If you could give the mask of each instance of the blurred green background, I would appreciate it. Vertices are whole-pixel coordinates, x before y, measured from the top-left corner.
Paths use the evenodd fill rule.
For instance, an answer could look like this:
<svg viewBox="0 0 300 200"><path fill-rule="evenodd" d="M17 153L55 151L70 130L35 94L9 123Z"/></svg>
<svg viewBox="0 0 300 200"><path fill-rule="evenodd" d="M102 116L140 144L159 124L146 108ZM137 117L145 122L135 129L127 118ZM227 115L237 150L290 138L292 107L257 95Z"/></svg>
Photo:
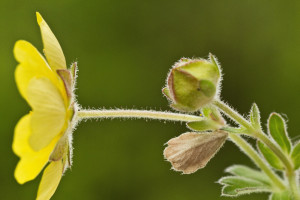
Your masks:
<svg viewBox="0 0 300 200"><path fill-rule="evenodd" d="M275 111L287 114L290 134L293 139L299 134L300 70L300 2L295 0L282 1L278 0L184 0L159 0L129 0L125 1L109 0L54 0L50 1L38 0L26 1L0 0L0 89L1 93L0 104L1 131L0 148L0 189L1 199L34 199L41 176L34 180L21 186L14 180L13 172L18 160L11 150L14 127L20 117L31 109L18 93L14 79L14 71L17 64L13 57L12 50L15 41L23 38L42 50L42 43L35 17L35 11L41 12L62 45L68 63L79 61L79 73L77 89L78 101L84 108L135 108L165 110L170 110L166 100L161 93L168 72L173 63L182 57L207 57L209 51L217 55L223 67L224 76L222 98L227 101L243 114L247 115L252 102L256 102L261 110L264 126L269 112ZM205 168L192 175L184 175L170 170L170 164L164 160L162 153L166 142L171 138L187 131L185 124L154 121L134 120L102 120L82 122L74 133L74 148L73 168L65 174L53 199L102 199L117 200L122 199L141 200L198 200L231 199L220 196L221 187L216 182L224 173L224 169L233 164L246 164L254 166L240 150L229 141ZM268 199L266 194L239 197L243 200L252 199Z"/></svg>

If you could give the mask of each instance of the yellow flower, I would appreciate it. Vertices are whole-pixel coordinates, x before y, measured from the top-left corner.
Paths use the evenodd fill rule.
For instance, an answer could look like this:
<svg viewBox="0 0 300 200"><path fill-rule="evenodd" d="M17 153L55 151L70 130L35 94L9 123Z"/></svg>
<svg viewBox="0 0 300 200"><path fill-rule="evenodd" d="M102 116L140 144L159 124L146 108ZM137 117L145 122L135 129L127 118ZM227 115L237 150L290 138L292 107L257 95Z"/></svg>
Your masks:
<svg viewBox="0 0 300 200"><path fill-rule="evenodd" d="M37 17L37 21L40 27L42 37L44 46L44 52L46 59L41 55L35 47L28 42L21 40L16 42L14 49L14 55L19 64L16 69L15 74L16 83L21 95L28 103L33 110L29 113L21 118L15 128L14 138L12 147L14 152L20 159L15 170L15 177L18 183L22 184L28 181L35 179L46 165L38 190L37 199L50 199L57 187L64 172L70 165L70 160L72 148L71 144L72 130L75 124L72 120L74 113L73 91L75 79L74 73L67 69L65 58L59 43L49 27L40 14L36 13ZM72 70L76 67L75 63Z"/></svg>

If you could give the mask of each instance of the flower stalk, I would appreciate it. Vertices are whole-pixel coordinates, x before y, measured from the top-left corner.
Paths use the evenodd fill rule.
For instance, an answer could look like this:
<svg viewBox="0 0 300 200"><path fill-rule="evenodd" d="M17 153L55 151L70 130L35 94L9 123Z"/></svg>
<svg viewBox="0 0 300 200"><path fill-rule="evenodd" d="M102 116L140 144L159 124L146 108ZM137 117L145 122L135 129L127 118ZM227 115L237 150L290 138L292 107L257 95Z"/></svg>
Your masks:
<svg viewBox="0 0 300 200"><path fill-rule="evenodd" d="M198 116L185 114L168 112L157 111L145 110L135 110L121 109L117 109L115 110L80 110L77 112L77 116L80 121L80 119L101 118L136 118L141 119L139 118L148 119L166 120L169 121L178 121L185 122L200 121L204 118L200 116Z"/></svg>

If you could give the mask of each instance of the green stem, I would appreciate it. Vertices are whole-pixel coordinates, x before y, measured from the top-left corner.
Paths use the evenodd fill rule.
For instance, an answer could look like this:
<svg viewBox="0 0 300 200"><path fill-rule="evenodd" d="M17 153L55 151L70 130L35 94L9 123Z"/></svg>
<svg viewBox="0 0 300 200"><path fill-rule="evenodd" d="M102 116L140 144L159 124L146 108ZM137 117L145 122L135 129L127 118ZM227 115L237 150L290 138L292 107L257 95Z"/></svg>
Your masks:
<svg viewBox="0 0 300 200"><path fill-rule="evenodd" d="M287 177L290 185L291 186L291 190L295 198L295 200L300 200L300 191L299 187L297 183L297 177L298 177L296 173L298 172L294 172L294 170L292 174L286 174Z"/></svg>
<svg viewBox="0 0 300 200"><path fill-rule="evenodd" d="M247 128L250 133L251 133L250 136L254 137L260 140L264 143L275 153L285 166L287 171L290 173L293 172L293 165L289 158L285 155L286 154L265 135L261 130L257 130L243 117L223 102L221 101L215 101L214 104L215 105L219 108L229 117L246 128Z"/></svg>
<svg viewBox="0 0 300 200"><path fill-rule="evenodd" d="M239 136L235 134L229 133L229 136L232 141L243 151L244 151L247 156L253 160L256 165L272 180L273 184L279 188L281 190L287 189L279 177L268 167L258 154L253 148L252 146Z"/></svg>
<svg viewBox="0 0 300 200"><path fill-rule="evenodd" d="M249 122L242 116L236 111L223 102L219 100L216 100L213 102L215 106L216 106L223 111L223 113L232 119L236 122L249 130L252 130L253 128Z"/></svg>
<svg viewBox="0 0 300 200"><path fill-rule="evenodd" d="M100 118L139 118L154 119L163 120L176 121L187 122L196 121L200 121L204 118L203 117L191 115L177 113L165 112L158 111L140 110L131 110L118 109L114 110L80 110L77 112L77 116L79 119Z"/></svg>
<svg viewBox="0 0 300 200"><path fill-rule="evenodd" d="M285 166L286 170L288 173L292 173L294 170L293 164L292 162L281 149L270 140L262 131L257 131L253 133L253 135L264 143L275 153Z"/></svg>
<svg viewBox="0 0 300 200"><path fill-rule="evenodd" d="M276 145L270 140L262 130L258 130L253 127L246 119L223 102L218 100L216 100L213 104L223 111L223 113L241 125L248 129L248 130L251 134L248 135L251 136L260 140L268 146L277 156L282 162L284 165L286 169L286 175L289 182L290 188L294 194L295 200L300 200L300 191L297 187L297 183L296 176L294 170L293 164L289 157Z"/></svg>

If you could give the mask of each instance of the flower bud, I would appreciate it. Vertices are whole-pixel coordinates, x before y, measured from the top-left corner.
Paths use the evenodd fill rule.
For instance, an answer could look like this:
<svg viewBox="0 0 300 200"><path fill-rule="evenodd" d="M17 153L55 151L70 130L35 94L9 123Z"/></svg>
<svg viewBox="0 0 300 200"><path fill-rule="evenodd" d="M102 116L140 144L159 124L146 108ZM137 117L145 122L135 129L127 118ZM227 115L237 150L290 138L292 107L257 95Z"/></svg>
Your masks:
<svg viewBox="0 0 300 200"><path fill-rule="evenodd" d="M218 92L218 85L220 81L221 73L220 69L214 57L210 54L210 60L198 59L182 59L174 65L169 74L167 80L167 87L163 88L163 92L172 103L171 106L175 109L181 111L193 112L198 110L204 106L210 103L215 97Z"/></svg>

